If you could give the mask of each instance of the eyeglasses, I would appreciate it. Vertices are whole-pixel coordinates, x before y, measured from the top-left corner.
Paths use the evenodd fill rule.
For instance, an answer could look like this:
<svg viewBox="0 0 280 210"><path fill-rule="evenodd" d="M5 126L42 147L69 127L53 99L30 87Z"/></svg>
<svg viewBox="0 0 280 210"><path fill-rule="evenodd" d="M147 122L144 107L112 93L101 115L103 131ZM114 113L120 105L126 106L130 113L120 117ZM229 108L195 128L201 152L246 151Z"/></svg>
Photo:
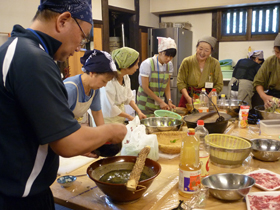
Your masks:
<svg viewBox="0 0 280 210"><path fill-rule="evenodd" d="M77 18L73 18L82 32L84 36L84 37L81 42L80 44L82 47L85 46L86 43L90 42L89 38L88 38L82 29L80 25L76 19Z"/></svg>

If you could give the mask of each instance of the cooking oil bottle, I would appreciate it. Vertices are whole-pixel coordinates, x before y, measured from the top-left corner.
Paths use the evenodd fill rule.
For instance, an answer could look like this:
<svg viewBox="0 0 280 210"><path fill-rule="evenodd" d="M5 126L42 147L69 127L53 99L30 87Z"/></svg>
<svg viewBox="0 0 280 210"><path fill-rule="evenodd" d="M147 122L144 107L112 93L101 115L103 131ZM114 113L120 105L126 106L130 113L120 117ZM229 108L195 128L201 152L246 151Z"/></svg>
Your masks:
<svg viewBox="0 0 280 210"><path fill-rule="evenodd" d="M201 165L199 157L199 147L200 143L199 141L195 136L195 131L193 128L189 128L188 132L188 136L182 139L182 143L180 156L179 173L179 194L184 197L190 198L191 196L199 191L201 182Z"/></svg>

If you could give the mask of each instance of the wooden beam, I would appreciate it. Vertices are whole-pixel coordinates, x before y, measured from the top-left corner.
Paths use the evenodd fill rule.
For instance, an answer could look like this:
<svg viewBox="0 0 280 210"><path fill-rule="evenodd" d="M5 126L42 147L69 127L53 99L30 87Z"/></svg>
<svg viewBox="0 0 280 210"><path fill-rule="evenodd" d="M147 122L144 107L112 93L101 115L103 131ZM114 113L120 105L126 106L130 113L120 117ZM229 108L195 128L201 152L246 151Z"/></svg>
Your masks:
<svg viewBox="0 0 280 210"><path fill-rule="evenodd" d="M102 5L102 18L103 22L102 33L103 38L102 41L102 50L105 51L109 52L110 51L109 46L109 9L108 0L103 0L101 1Z"/></svg>

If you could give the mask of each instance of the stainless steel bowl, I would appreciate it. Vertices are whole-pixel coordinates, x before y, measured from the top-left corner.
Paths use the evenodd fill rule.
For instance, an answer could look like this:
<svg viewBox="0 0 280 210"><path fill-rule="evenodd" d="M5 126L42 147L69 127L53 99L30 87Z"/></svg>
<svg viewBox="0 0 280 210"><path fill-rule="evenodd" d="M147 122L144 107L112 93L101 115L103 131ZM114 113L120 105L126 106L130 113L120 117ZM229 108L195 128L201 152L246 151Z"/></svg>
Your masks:
<svg viewBox="0 0 280 210"><path fill-rule="evenodd" d="M260 106L255 106L254 109L260 119L265 119L263 120L272 119L280 119L280 113L276 113L266 112L264 106L262 105L258 105Z"/></svg>
<svg viewBox="0 0 280 210"><path fill-rule="evenodd" d="M180 129L183 124L183 121L175 118L165 117L148 117L150 118L142 119L140 122L146 126L147 133L151 133L167 131L176 131Z"/></svg>
<svg viewBox="0 0 280 210"><path fill-rule="evenodd" d="M256 158L263 161L276 161L280 159L280 141L269 139L253 139L251 140L252 144L252 153L254 156Z"/></svg>
<svg viewBox="0 0 280 210"><path fill-rule="evenodd" d="M221 174L217 174L211 175L202 179L202 183L204 186L209 188L209 192L215 197L222 200L232 201L241 199L248 194L251 188L255 183L255 179L249 176L241 174L229 173L223 173Z"/></svg>
<svg viewBox="0 0 280 210"><path fill-rule="evenodd" d="M225 104L223 105L220 103L223 101L219 100L218 100L217 104L217 108L221 110L226 110L227 112L227 114L231 115L233 117L237 117L239 113L240 107L242 105L247 105L247 103L246 102L241 100L232 99L230 100L225 100Z"/></svg>

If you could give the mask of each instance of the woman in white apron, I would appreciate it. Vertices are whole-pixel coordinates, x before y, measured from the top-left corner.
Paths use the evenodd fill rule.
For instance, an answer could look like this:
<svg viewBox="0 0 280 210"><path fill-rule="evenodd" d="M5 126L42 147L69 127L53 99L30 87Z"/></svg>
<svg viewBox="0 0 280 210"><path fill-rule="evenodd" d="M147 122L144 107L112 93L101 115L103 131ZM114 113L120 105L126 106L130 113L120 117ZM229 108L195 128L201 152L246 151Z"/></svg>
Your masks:
<svg viewBox="0 0 280 210"><path fill-rule="evenodd" d="M106 86L107 82L113 78L117 76L117 72L116 67L109 53L102 51L96 50L91 51L87 51L81 59L81 63L84 65L82 69L85 73L68 78L64 80L65 87L68 93L68 101L70 109L73 111L75 117L79 122L83 124L88 122L92 126L87 110L90 109L94 120L97 127L98 126L104 124L104 120L101 108L100 97L100 92L99 88Z"/></svg>
<svg viewBox="0 0 280 210"><path fill-rule="evenodd" d="M117 49L112 52L112 57L115 63L118 70L118 76L107 83L106 87L101 89L101 98L102 110L105 122L106 123L125 123L126 118L130 121L135 118L129 114L125 112L125 108L124 105L129 105L135 110L141 120L146 117L137 106L135 102L135 97L132 93L129 75L133 75L138 68L139 58L139 54L136 50L126 47L122 47L124 48Z"/></svg>

